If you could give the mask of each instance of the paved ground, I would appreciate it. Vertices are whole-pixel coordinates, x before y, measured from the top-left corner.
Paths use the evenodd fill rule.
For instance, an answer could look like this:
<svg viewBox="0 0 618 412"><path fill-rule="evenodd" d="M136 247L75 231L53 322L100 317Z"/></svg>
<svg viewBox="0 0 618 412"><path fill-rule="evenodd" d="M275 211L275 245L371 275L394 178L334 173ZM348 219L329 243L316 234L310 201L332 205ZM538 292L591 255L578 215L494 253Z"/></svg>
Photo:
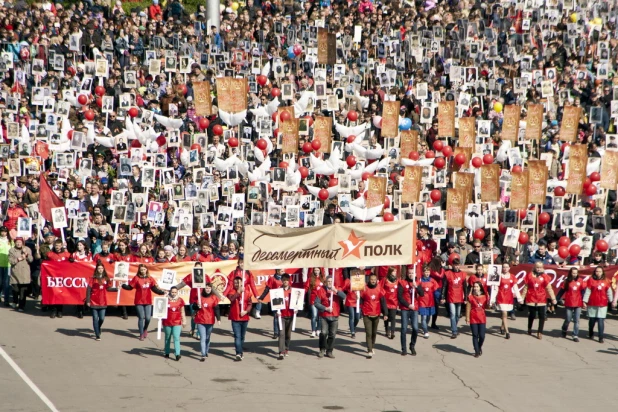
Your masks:
<svg viewBox="0 0 618 412"><path fill-rule="evenodd" d="M3 307L0 311L0 345L60 411L189 411L216 408L220 411L308 411L331 410L362 411L551 411L579 411L589 407L614 404L615 394L608 387L618 376L614 363L618 354L618 322L614 316L606 322L606 344L583 339L578 344L559 336L560 319L550 319L546 325L546 335L541 342L525 334L526 320L522 314L512 326L512 337L508 341L497 334L498 318L491 318L483 357L473 358L469 328L464 326L458 339L452 341L444 328L427 339L419 339L416 357L400 355L399 335L392 341L379 334L376 357L365 359L364 332L359 332L355 341L344 331L337 338L336 359L317 359L317 340L307 336L308 318L299 319L297 331L293 334L292 353L283 361L277 361L275 343L270 337L272 317L250 321L245 361L233 362L233 343L230 323L226 319L214 332L210 358L204 363L199 362L199 342L182 335L183 358L178 362L162 358L162 342L151 332L146 342L136 339L136 318L125 320L108 313L101 343L92 339L91 318L78 319L72 316L51 320L38 310L23 314ZM49 410L4 359L0 359L0 411L44 411ZM347 318L341 318L340 325L347 332ZM445 326L448 319L440 318L439 324Z"/></svg>

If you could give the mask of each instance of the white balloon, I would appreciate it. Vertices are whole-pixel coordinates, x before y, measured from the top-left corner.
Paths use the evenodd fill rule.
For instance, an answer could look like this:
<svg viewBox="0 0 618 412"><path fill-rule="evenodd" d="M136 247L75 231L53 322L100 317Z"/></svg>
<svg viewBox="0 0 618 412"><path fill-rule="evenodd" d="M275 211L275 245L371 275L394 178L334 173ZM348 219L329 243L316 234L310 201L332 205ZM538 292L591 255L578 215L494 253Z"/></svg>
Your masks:
<svg viewBox="0 0 618 412"><path fill-rule="evenodd" d="M380 116L374 116L373 119L373 125L377 128L381 129L381 124L382 117Z"/></svg>

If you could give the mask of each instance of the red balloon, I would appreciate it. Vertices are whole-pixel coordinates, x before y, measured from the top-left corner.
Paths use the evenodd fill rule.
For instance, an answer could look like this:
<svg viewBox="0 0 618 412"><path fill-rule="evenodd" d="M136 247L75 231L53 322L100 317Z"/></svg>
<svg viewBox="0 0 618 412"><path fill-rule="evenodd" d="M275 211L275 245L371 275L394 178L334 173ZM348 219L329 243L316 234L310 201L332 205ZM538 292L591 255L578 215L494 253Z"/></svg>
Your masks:
<svg viewBox="0 0 618 412"><path fill-rule="evenodd" d="M369 178L368 177L372 176L372 173L368 172L363 172L362 175L362 180L365 181Z"/></svg>
<svg viewBox="0 0 618 412"><path fill-rule="evenodd" d="M526 209L519 209L518 214L519 212L519 218L522 220L526 218L527 213Z"/></svg>
<svg viewBox="0 0 618 412"><path fill-rule="evenodd" d="M437 169L441 169L445 167L446 163L445 158L443 157L439 157L434 160L434 165Z"/></svg>
<svg viewBox="0 0 618 412"><path fill-rule="evenodd" d="M482 161L480 157L474 157L471 162L472 164L475 168L479 168L481 167L483 162Z"/></svg>
<svg viewBox="0 0 618 412"><path fill-rule="evenodd" d="M106 92L105 87L104 87L100 85L95 87L95 94L101 97L106 94L104 93Z"/></svg>
<svg viewBox="0 0 618 412"><path fill-rule="evenodd" d="M273 134L276 138L279 134L279 130L278 128L273 130Z"/></svg>
<svg viewBox="0 0 618 412"><path fill-rule="evenodd" d="M550 220L550 216L549 213L545 212L543 212L539 214L539 224L542 225L548 224Z"/></svg>
<svg viewBox="0 0 618 412"><path fill-rule="evenodd" d="M306 116L303 118L307 119L308 123L308 125L309 127L313 126L314 121L312 116Z"/></svg>
<svg viewBox="0 0 618 412"><path fill-rule="evenodd" d="M73 66L69 66L67 69L67 72L72 76L74 76L76 74L76 70Z"/></svg>
<svg viewBox="0 0 618 412"><path fill-rule="evenodd" d="M199 152L201 152L202 147L197 143L195 143L191 145L190 149L193 150L197 150L199 154Z"/></svg>
<svg viewBox="0 0 618 412"><path fill-rule="evenodd" d="M456 163L461 166L462 165L466 162L466 156L462 153L460 153L455 156L455 163Z"/></svg>
<svg viewBox="0 0 618 412"><path fill-rule="evenodd" d="M601 177L600 173L598 172L592 172L590 176L591 181L594 182L600 181Z"/></svg>
<svg viewBox="0 0 618 412"><path fill-rule="evenodd" d="M409 159L412 160L416 161L419 160L420 156L418 152L416 151L411 151L408 156L409 156Z"/></svg>
<svg viewBox="0 0 618 412"><path fill-rule="evenodd" d="M560 197L564 196L565 194L566 193L564 188L560 186L556 186L554 190L554 195Z"/></svg>
<svg viewBox="0 0 618 412"><path fill-rule="evenodd" d="M91 121L94 120L95 116L95 112L92 110L88 110L84 112L84 116L87 120Z"/></svg>
<svg viewBox="0 0 618 412"><path fill-rule="evenodd" d="M282 161L279 163L279 167L282 168L287 169L289 165L288 162Z"/></svg>
<svg viewBox="0 0 618 412"><path fill-rule="evenodd" d="M160 147L166 144L166 139L164 135L159 135L156 139L156 141L159 146Z"/></svg>
<svg viewBox="0 0 618 412"><path fill-rule="evenodd" d="M590 209L594 209L596 207L596 203L595 200L589 200Z"/></svg>
<svg viewBox="0 0 618 412"><path fill-rule="evenodd" d="M328 190L324 189L321 189L318 193L318 198L323 201L327 200L329 196L329 194Z"/></svg>
<svg viewBox="0 0 618 412"><path fill-rule="evenodd" d="M585 190L586 195L591 196L595 195L597 193L597 189L596 186L591 184Z"/></svg>
<svg viewBox="0 0 618 412"><path fill-rule="evenodd" d="M512 168L512 172L514 173L518 173L522 172L523 169L522 168L520 165L516 165Z"/></svg>
<svg viewBox="0 0 618 412"><path fill-rule="evenodd" d="M273 122L277 122L278 117L278 113L276 112L274 112L271 116L271 118Z"/></svg>
<svg viewBox="0 0 618 412"><path fill-rule="evenodd" d="M82 94L80 94L77 99L78 103L81 105L86 105L88 101L88 99L86 95Z"/></svg>
<svg viewBox="0 0 618 412"><path fill-rule="evenodd" d="M69 140L72 140L73 134L74 132L72 128L71 131L70 129L67 133L67 136Z"/></svg>
<svg viewBox="0 0 618 412"><path fill-rule="evenodd" d="M442 151L442 150L444 147L444 143L440 140L435 140L433 144L433 149L436 151Z"/></svg>
<svg viewBox="0 0 618 412"><path fill-rule="evenodd" d="M581 251L581 247L580 246L576 244L572 244L569 248L569 252L570 256L574 256L572 257L578 256Z"/></svg>
<svg viewBox="0 0 618 412"><path fill-rule="evenodd" d="M180 84L179 86L178 84L177 91L179 91L181 94L186 95L188 93L188 89L186 85L184 84Z"/></svg>
<svg viewBox="0 0 618 412"><path fill-rule="evenodd" d="M383 214L383 219L385 222L389 222L394 221L394 215L392 213L388 212L387 212Z"/></svg>
<svg viewBox="0 0 618 412"><path fill-rule="evenodd" d="M391 204L390 199L389 197L385 197L384 204L384 208L386 209L390 208Z"/></svg>
<svg viewBox="0 0 618 412"><path fill-rule="evenodd" d="M527 232L522 232L524 231L520 232L519 239L518 239L520 244L524 245L525 244L529 241L529 236Z"/></svg>
<svg viewBox="0 0 618 412"><path fill-rule="evenodd" d="M608 244L605 240L601 239L599 239L596 243L596 247L595 245L596 250L600 251L601 252L605 252L609 249L609 245Z"/></svg>
<svg viewBox="0 0 618 412"><path fill-rule="evenodd" d="M346 159L347 166L351 168L355 166L357 162L356 159L356 157L352 155L349 155Z"/></svg>
<svg viewBox="0 0 618 412"><path fill-rule="evenodd" d="M198 124L198 125L201 130L205 130L209 127L210 123L208 119L203 117L199 119Z"/></svg>
<svg viewBox="0 0 618 412"><path fill-rule="evenodd" d="M334 187L338 185L338 179L336 178L330 178L328 184L329 187Z"/></svg>
<svg viewBox="0 0 618 412"><path fill-rule="evenodd" d="M453 264L453 262L456 258L457 259L461 261L460 255L456 253L451 253L448 258L448 262L449 264Z"/></svg>
<svg viewBox="0 0 618 412"><path fill-rule="evenodd" d="M567 247L569 246L571 242L569 237L565 236L561 236L563 237L560 237L558 242L559 246Z"/></svg>
<svg viewBox="0 0 618 412"><path fill-rule="evenodd" d="M590 178L586 178L583 184L583 188L586 189L590 186L592 182Z"/></svg>
<svg viewBox="0 0 618 412"><path fill-rule="evenodd" d="M347 143L350 144L356 139L356 136L354 135L349 135L346 140Z"/></svg>
<svg viewBox="0 0 618 412"><path fill-rule="evenodd" d="M131 146L133 148L138 148L142 147L142 145L139 141L139 140L136 139L132 140L130 147Z"/></svg>
<svg viewBox="0 0 618 412"><path fill-rule="evenodd" d="M430 197L434 203L439 201L441 198L441 191L437 189L435 189L430 192Z"/></svg>
<svg viewBox="0 0 618 412"><path fill-rule="evenodd" d="M357 120L358 118L358 114L356 111L352 110L351 110L347 113L347 116L348 120L353 122Z"/></svg>
<svg viewBox="0 0 618 412"><path fill-rule="evenodd" d="M474 238L479 240L483 240L485 237L485 231L481 228L474 230Z"/></svg>
<svg viewBox="0 0 618 412"><path fill-rule="evenodd" d="M301 54L302 54L302 46L298 44L295 44L293 47L293 51L296 57L297 56Z"/></svg>
<svg viewBox="0 0 618 412"><path fill-rule="evenodd" d="M312 148L317 151L318 150L321 148L321 144L320 140L313 140L311 143Z"/></svg>
<svg viewBox="0 0 618 412"><path fill-rule="evenodd" d="M280 96L281 92L280 89L276 88L272 88L271 93L271 94L273 97L277 97Z"/></svg>
<svg viewBox="0 0 618 412"><path fill-rule="evenodd" d="M267 147L267 143L265 139L259 139L256 144L257 148L261 150L265 150Z"/></svg>
<svg viewBox="0 0 618 412"><path fill-rule="evenodd" d="M499 225L499 230L502 234L506 234L508 228L507 227L502 221Z"/></svg>
<svg viewBox="0 0 618 412"><path fill-rule="evenodd" d="M97 97L95 101L97 106L100 108L102 108L102 99L101 97Z"/></svg>
<svg viewBox="0 0 618 412"><path fill-rule="evenodd" d="M143 107L144 103L143 99L142 97L138 95L136 98L136 103L138 107Z"/></svg>
<svg viewBox="0 0 618 412"><path fill-rule="evenodd" d="M134 118L138 116L139 112L137 108L133 107L129 109L128 113L130 117Z"/></svg>
<svg viewBox="0 0 618 412"><path fill-rule="evenodd" d="M261 86L264 86L267 82L268 79L267 78L265 75L258 75L256 78L257 83Z"/></svg>
<svg viewBox="0 0 618 412"><path fill-rule="evenodd" d="M483 163L487 165L490 164L492 164L494 160L494 157L490 154L485 154L483 157Z"/></svg>
<svg viewBox="0 0 618 412"><path fill-rule="evenodd" d="M232 138L228 139L228 145L233 148L238 147L239 143L238 139L235 137L230 137Z"/></svg>
<svg viewBox="0 0 618 412"><path fill-rule="evenodd" d="M302 166L298 169L302 178L306 178L309 174L309 169L306 167Z"/></svg>
<svg viewBox="0 0 618 412"><path fill-rule="evenodd" d="M558 249L558 254L562 259L566 259L569 255L569 249L565 246L560 246Z"/></svg>
<svg viewBox="0 0 618 412"><path fill-rule="evenodd" d="M213 130L212 128L214 134L219 136L223 134L223 127L221 125L217 124L213 126Z"/></svg>
<svg viewBox="0 0 618 412"><path fill-rule="evenodd" d="M302 147L303 152L307 153L311 153L313 150L312 146L310 142L305 142Z"/></svg>
<svg viewBox="0 0 618 412"><path fill-rule="evenodd" d="M434 151L430 150L429 150L425 152L425 157L426 159L435 158L435 154Z"/></svg>
<svg viewBox="0 0 618 412"><path fill-rule="evenodd" d="M280 120L283 121L287 121L291 119L291 114L287 111L282 111L279 116Z"/></svg>
<svg viewBox="0 0 618 412"><path fill-rule="evenodd" d="M443 147L442 152L445 157L449 157L452 155L453 151L452 147L447 145Z"/></svg>

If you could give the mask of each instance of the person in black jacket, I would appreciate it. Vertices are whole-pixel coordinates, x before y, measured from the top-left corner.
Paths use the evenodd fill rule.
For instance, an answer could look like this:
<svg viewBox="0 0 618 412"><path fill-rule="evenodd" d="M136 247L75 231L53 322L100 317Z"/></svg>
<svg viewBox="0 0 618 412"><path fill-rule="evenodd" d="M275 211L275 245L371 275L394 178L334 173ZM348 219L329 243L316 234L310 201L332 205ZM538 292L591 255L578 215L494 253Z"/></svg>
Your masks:
<svg viewBox="0 0 618 412"><path fill-rule="evenodd" d="M475 239L473 243L473 248L475 249L471 252L467 254L465 261L465 265L472 265L480 263L480 254L482 245L480 240L476 239Z"/></svg>
<svg viewBox="0 0 618 412"><path fill-rule="evenodd" d="M401 340L402 356L407 355L406 340L406 335L408 327L408 322L410 322L412 327L412 335L409 347L412 356L416 356L415 345L417 340L419 328L418 323L418 315L417 311L418 305L416 299L417 296L424 297L424 289L417 284L415 278L415 271L413 267L409 267L407 271L407 275L405 279L400 279L398 287L398 301L400 305L401 315Z"/></svg>

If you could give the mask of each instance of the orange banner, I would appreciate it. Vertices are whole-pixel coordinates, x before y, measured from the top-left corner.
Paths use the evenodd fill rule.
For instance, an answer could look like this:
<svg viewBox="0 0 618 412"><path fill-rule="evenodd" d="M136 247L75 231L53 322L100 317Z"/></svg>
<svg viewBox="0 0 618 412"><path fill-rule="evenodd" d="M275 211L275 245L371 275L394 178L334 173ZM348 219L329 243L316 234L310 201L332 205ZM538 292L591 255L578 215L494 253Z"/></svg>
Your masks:
<svg viewBox="0 0 618 412"><path fill-rule="evenodd" d="M368 187L366 208L372 208L384 204L386 193L386 189L387 181L386 177L380 177L370 176L367 181Z"/></svg>
<svg viewBox="0 0 618 412"><path fill-rule="evenodd" d="M469 147L458 147L460 146L453 148L453 157L457 156L459 153L463 153L465 157L465 161L463 165L459 165L455 162L453 160L452 164L452 168L454 171L458 171L462 168L468 168L472 159L473 148Z"/></svg>
<svg viewBox="0 0 618 412"><path fill-rule="evenodd" d="M336 33L329 33L327 28L318 28L317 38L318 42L318 64L331 65L336 64Z"/></svg>
<svg viewBox="0 0 618 412"><path fill-rule="evenodd" d="M447 191L447 210L446 208L447 226L449 228L463 228L464 226L465 209L466 209L465 197L461 189L448 188Z"/></svg>
<svg viewBox="0 0 618 412"><path fill-rule="evenodd" d="M212 113L212 103L210 86L210 82L204 81L202 82L194 82L193 85L194 96L195 112L196 116L210 116Z"/></svg>
<svg viewBox="0 0 618 412"><path fill-rule="evenodd" d="M455 101L442 101L438 103L438 137L455 137Z"/></svg>
<svg viewBox="0 0 618 412"><path fill-rule="evenodd" d="M579 121L581 117L582 109L581 107L570 106L566 106L565 105L560 129L560 140L570 142L574 142L577 140L578 130Z"/></svg>
<svg viewBox="0 0 618 412"><path fill-rule="evenodd" d="M570 146L568 169L568 174L566 192L572 194L581 195L583 191L583 186L587 176L587 164L588 160L587 149L587 145L579 144Z"/></svg>
<svg viewBox="0 0 618 412"><path fill-rule="evenodd" d="M602 158L601 171L601 176L600 187L611 190L616 190L618 185L618 152L614 151L606 150Z"/></svg>
<svg viewBox="0 0 618 412"><path fill-rule="evenodd" d="M537 160L529 160L528 162L529 176L528 174L529 182L528 203L533 204L544 204L546 200L548 174L548 170L545 161Z"/></svg>
<svg viewBox="0 0 618 412"><path fill-rule="evenodd" d="M383 101L382 119L381 136L384 137L398 137L399 120L400 102L396 101Z"/></svg>
<svg viewBox="0 0 618 412"><path fill-rule="evenodd" d="M544 107L540 104L530 104L528 107L526 121L525 140L541 140Z"/></svg>
<svg viewBox="0 0 618 412"><path fill-rule="evenodd" d="M402 130L400 134L400 149L401 157L407 158L412 151L418 151L418 137L419 135L417 130L408 130L404 131Z"/></svg>
<svg viewBox="0 0 618 412"><path fill-rule="evenodd" d="M422 180L422 166L406 166L405 169L404 181L403 182L401 199L402 203L407 203L411 204L414 203L419 202L420 191L421 191L423 187Z"/></svg>
<svg viewBox="0 0 618 412"><path fill-rule="evenodd" d="M521 109L519 105L506 105L504 108L504 118L501 136L503 140L517 141L518 139L520 116L521 118Z"/></svg>
<svg viewBox="0 0 618 412"><path fill-rule="evenodd" d="M299 146L298 119L292 118L285 121L280 122L279 126L280 132L282 135L282 153L298 153Z"/></svg>
<svg viewBox="0 0 618 412"><path fill-rule="evenodd" d="M529 203L528 198L528 183L529 179L528 176L529 170L527 169L520 172L512 172L512 176L511 195L510 199L509 208L513 210L518 209L527 209Z"/></svg>
<svg viewBox="0 0 618 412"><path fill-rule="evenodd" d="M224 77L222 78L218 78L216 84L217 90L218 108L223 111L230 113L238 113L247 109L247 78L240 78Z"/></svg>
<svg viewBox="0 0 618 412"><path fill-rule="evenodd" d="M472 191L474 184L474 173L468 173L458 172L454 174L453 188L460 189L464 197L465 204L474 203L472 200Z"/></svg>
<svg viewBox="0 0 618 412"><path fill-rule="evenodd" d="M472 117L459 118L459 139L458 146L465 148L467 147L471 148L475 148L476 136L476 118Z"/></svg>
<svg viewBox="0 0 618 412"><path fill-rule="evenodd" d="M332 117L326 116L317 116L314 121L313 130L314 135L313 139L316 140L316 139L321 142L320 151L323 153L330 153L331 149L332 136Z"/></svg>
<svg viewBox="0 0 618 412"><path fill-rule="evenodd" d="M500 165L496 164L490 164L481 166L481 202L494 202L500 200L500 186L499 182L500 174Z"/></svg>

